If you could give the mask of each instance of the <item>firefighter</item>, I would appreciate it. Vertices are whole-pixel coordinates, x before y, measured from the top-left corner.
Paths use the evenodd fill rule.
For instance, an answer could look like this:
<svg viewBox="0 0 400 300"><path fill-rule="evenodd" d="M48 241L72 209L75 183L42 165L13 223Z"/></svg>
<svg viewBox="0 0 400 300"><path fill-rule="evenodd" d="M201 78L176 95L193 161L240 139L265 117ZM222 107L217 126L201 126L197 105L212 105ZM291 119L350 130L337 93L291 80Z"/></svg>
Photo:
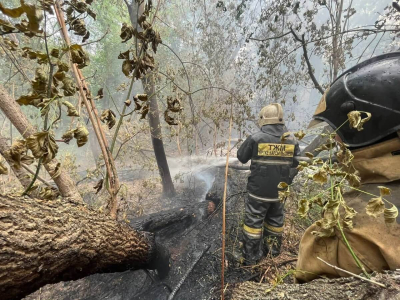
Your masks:
<svg viewBox="0 0 400 300"><path fill-rule="evenodd" d="M348 205L356 210L357 214L353 219L353 229L344 229L346 238L349 242L354 252L367 272L380 272L384 270L400 268L400 241L399 218L392 224L386 225L383 216L374 218L366 213L367 202L372 198L371 194L379 194L378 186L384 186L391 189L392 195L387 197L398 209L400 205L400 100L400 51L375 57L355 66L336 79L324 96L318 106L311 125L324 121L337 131L338 138L348 145L354 156L352 163L354 168L359 171L362 185L359 189L370 194L354 191L344 194L344 198ZM341 234L336 229L334 237L317 237L311 232L320 230L315 223L305 231L300 244L296 276L297 282L306 282L323 275L331 278L349 275L334 269L318 259L318 257L331 264L356 274L361 272L345 243ZM372 113L371 119L363 125L364 129L360 131L353 129L348 125L340 126L346 121L348 113L355 110ZM392 206L385 204L388 209Z"/></svg>
<svg viewBox="0 0 400 300"><path fill-rule="evenodd" d="M282 135L288 132L283 119L283 110L280 104L275 103L264 107L259 114L259 123L260 131L248 137L241 146L237 153L237 157L240 162L246 164L251 158L251 174L248 179L247 189L248 195L245 205L245 216L243 230L243 256L245 264L255 264L264 255L269 255L276 256L280 254L280 249L282 241L284 218L284 204L279 200L278 193L278 186L280 182L285 182L290 185L290 168L295 165L294 156L299 155L300 151L299 145L293 135L288 136L287 140L281 142Z"/></svg>

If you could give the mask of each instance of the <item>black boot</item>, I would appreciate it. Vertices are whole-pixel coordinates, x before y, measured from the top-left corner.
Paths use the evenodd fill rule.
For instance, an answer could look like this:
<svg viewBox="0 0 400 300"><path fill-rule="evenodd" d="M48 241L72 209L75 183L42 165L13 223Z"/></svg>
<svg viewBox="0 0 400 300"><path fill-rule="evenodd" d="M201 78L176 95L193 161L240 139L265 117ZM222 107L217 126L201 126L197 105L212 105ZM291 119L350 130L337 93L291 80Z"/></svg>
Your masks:
<svg viewBox="0 0 400 300"><path fill-rule="evenodd" d="M273 235L269 234L271 235L264 236L264 244L263 242L264 254L265 256L270 255L273 257L279 256L281 251L282 237L282 235Z"/></svg>
<svg viewBox="0 0 400 300"><path fill-rule="evenodd" d="M248 236L245 234L243 234L243 247L242 251L243 259L243 264L248 266L257 264L262 257L263 255L261 247L262 241L261 237L259 238L252 238Z"/></svg>

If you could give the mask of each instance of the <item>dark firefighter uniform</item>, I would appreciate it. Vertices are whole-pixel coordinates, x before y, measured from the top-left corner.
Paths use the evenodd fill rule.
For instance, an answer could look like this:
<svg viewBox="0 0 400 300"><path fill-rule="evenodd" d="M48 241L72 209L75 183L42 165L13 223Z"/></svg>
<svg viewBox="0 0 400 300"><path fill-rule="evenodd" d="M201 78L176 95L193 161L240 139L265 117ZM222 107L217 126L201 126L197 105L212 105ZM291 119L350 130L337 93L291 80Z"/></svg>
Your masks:
<svg viewBox="0 0 400 300"><path fill-rule="evenodd" d="M355 254L367 272L381 272L385 270L395 270L400 268L400 218L397 214L397 220L390 224L385 224L383 216L375 218L367 214L365 209L373 194L379 194L378 187L382 185L391 189L391 195L385 198L400 210L400 73L400 52L394 52L374 57L355 66L337 78L320 102L314 116L313 124L323 121L327 123L336 130L341 140L351 148L354 156L352 165L360 174L362 186L356 191L347 192L343 196L348 205L356 210L357 214L353 219L354 229L344 229L345 235ZM355 274L359 274L361 270L356 264L341 235L337 230L332 237L317 237L311 233L319 230L318 224L313 224L305 232L300 243L296 277L297 281L304 282L323 276L331 278L350 275L333 268L322 262L318 258ZM371 119L365 124L362 132L347 126L341 126L347 119L347 114L352 111L361 111L371 113ZM390 204L385 204L386 208L391 208Z"/></svg>
<svg viewBox="0 0 400 300"><path fill-rule="evenodd" d="M256 262L264 255L269 253L273 256L279 255L283 232L284 216L284 204L279 200L278 193L278 184L283 181L290 185L290 168L294 166L294 156L300 155L300 149L294 137L290 136L283 144L281 141L281 136L288 131L283 122L283 114L282 107L278 104L272 104L263 108L260 114L259 126L261 126L261 130L247 138L238 151L237 156L241 163L247 163L251 158L251 174L248 179L247 189L248 195L245 205L245 216L243 230L243 254L246 264L252 264Z"/></svg>

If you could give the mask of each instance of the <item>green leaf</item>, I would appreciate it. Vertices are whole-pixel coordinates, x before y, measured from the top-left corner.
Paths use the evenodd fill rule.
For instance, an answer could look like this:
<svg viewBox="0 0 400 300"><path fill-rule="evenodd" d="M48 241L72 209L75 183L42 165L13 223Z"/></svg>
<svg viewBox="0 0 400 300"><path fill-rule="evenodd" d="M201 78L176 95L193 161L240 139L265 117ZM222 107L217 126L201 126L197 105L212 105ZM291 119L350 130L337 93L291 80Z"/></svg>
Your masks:
<svg viewBox="0 0 400 300"><path fill-rule="evenodd" d="M384 218L386 223L389 224L393 223L395 222L397 217L399 213L397 208L393 203L391 208L385 208L384 211Z"/></svg>
<svg viewBox="0 0 400 300"><path fill-rule="evenodd" d="M367 214L371 216L376 217L383 213L384 213L385 207L385 205L381 197L376 197L378 198L372 198L368 203L366 209Z"/></svg>

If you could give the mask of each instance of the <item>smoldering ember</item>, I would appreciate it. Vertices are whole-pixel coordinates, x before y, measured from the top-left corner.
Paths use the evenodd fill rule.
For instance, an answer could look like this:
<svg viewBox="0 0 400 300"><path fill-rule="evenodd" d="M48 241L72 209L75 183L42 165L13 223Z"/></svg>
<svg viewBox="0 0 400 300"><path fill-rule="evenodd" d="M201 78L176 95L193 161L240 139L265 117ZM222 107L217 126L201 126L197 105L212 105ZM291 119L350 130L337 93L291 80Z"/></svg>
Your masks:
<svg viewBox="0 0 400 300"><path fill-rule="evenodd" d="M52 300L107 299L113 300L260 299L400 299L400 133L400 1L306 0L301 1L275 0L6 0L0 2L0 299Z"/></svg>

